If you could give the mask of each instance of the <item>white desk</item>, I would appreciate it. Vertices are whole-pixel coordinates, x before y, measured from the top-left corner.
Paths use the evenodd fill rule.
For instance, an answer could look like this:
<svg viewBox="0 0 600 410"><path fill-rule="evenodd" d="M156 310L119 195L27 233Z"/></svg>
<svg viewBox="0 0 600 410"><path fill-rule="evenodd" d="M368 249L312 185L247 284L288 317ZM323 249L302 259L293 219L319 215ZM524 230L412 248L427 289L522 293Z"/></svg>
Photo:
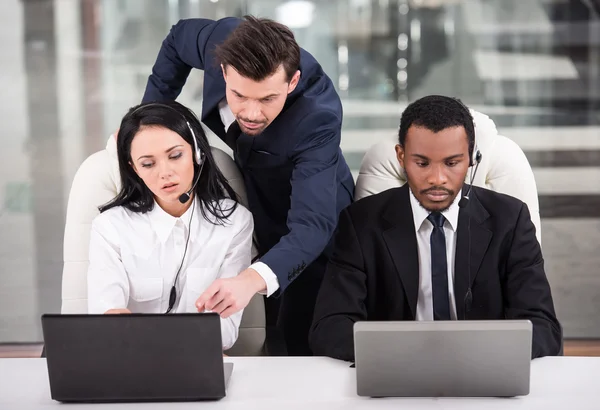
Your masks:
<svg viewBox="0 0 600 410"><path fill-rule="evenodd" d="M317 410L382 409L490 409L518 409L537 410L566 409L571 410L600 409L600 358L585 358L569 357L537 359L532 362L531 395L517 398L449 398L433 399L393 398L377 399L361 398L356 395L355 372L347 363L325 358L290 358L264 357L260 358L227 358L235 365L226 398L216 402L178 403L123 404L61 405L66 410L95 409L101 410L108 409L232 409L291 410L300 409ZM0 359L0 410L56 408L62 404L51 401L45 359Z"/></svg>

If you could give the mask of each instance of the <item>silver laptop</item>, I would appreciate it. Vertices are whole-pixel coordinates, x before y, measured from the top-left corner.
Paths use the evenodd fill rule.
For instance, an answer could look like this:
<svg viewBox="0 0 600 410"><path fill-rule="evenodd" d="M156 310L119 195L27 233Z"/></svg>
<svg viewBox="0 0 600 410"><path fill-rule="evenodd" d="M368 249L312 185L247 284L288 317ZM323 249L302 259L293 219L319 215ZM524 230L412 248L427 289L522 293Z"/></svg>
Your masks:
<svg viewBox="0 0 600 410"><path fill-rule="evenodd" d="M532 323L527 320L504 320L498 321L357 322L354 327L355 354L358 396L376 397L509 397L529 394L532 339Z"/></svg>

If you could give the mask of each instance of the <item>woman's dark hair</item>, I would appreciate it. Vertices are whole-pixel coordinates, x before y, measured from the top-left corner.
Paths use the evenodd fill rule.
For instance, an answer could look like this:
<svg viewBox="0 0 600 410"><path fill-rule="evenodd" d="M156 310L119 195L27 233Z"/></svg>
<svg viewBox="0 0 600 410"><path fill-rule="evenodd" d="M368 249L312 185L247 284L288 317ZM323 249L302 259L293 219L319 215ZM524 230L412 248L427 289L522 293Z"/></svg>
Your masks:
<svg viewBox="0 0 600 410"><path fill-rule="evenodd" d="M300 66L300 48L292 32L287 26L269 19L250 16L245 16L243 21L236 27L223 43L217 46L215 50L217 61L225 67L232 66L241 76L257 81L261 81L275 73L282 64L289 82Z"/></svg>
<svg viewBox="0 0 600 410"><path fill-rule="evenodd" d="M134 170L132 165L131 150L132 141L142 127L163 127L175 132L189 144L195 154L195 148L188 123L194 132L199 150L205 155L200 178L194 190L195 197L201 202L201 213L206 220L211 221L207 212L215 217L217 224L223 224L223 220L229 217L237 206L237 196L216 165L208 141L199 121L193 112L177 102L161 102L141 104L131 108L122 120L117 137L117 152L122 186L121 190L113 200L99 208L101 213L117 206L122 206L131 211L144 213L152 210L155 202L153 194ZM221 200L229 197L235 201L231 207L223 208ZM194 181L201 169L194 160Z"/></svg>
<svg viewBox="0 0 600 410"><path fill-rule="evenodd" d="M471 162L475 143L475 133L473 119L468 109L460 100L451 97L435 95L431 95L422 98L412 103L406 108L401 117L399 132L399 145L404 146L408 129L413 125L425 128L435 133L448 128L460 126L464 127L468 138L469 158Z"/></svg>

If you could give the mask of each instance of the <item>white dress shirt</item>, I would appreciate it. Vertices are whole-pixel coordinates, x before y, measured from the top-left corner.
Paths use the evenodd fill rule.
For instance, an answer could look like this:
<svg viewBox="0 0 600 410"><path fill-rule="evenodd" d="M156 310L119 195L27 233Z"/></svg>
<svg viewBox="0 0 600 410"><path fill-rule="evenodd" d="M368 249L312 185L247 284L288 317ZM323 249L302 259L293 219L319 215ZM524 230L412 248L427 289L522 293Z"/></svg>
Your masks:
<svg viewBox="0 0 600 410"><path fill-rule="evenodd" d="M253 269L262 277L266 284L266 292L259 292L264 295L271 296L279 287L278 278L268 265L259 261L248 267ZM230 126L236 119L224 98L219 104L219 111L220 117L226 132Z"/></svg>
<svg viewBox="0 0 600 410"><path fill-rule="evenodd" d="M430 213L422 207L410 189L410 200L417 239L419 266L419 288L416 312L416 321L433 321L432 270L430 237L433 230L433 225L427 218ZM460 192L449 208L441 214L445 217L444 228L447 260L448 278L448 288L451 320L456 320L456 306L453 283L454 281L454 267L459 210L458 202L460 199Z"/></svg>
<svg viewBox="0 0 600 410"><path fill-rule="evenodd" d="M102 314L111 309L127 308L134 313L163 313L167 311L170 292L183 257L190 226L188 247L177 283L177 298L172 311L176 313L198 312L194 302L215 279L233 277L237 275L250 264L253 228L252 214L240 204L224 225L216 225L206 220L200 211L200 202L195 200L191 207L179 218L169 215L156 202L152 211L146 213L132 212L123 207L115 207L97 216L92 223L89 257L88 282L88 313ZM221 318L221 327L223 350L228 349L236 342L243 310L225 319ZM234 202L226 198L222 203L223 210L229 208ZM215 220L214 216L207 212L209 219Z"/></svg>

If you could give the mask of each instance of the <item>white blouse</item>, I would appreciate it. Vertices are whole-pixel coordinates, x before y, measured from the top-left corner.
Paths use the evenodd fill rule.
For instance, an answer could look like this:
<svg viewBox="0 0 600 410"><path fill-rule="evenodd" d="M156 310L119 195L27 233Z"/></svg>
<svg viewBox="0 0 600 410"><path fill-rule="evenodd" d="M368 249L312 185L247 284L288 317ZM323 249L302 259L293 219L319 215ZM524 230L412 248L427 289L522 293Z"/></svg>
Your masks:
<svg viewBox="0 0 600 410"><path fill-rule="evenodd" d="M171 216L155 203L153 210L147 213L132 212L123 207L116 207L102 213L93 220L90 241L88 280L88 312L101 314L110 309L126 308L135 313L164 313L168 309L170 292L184 253L190 220L194 206L189 242L185 258L177 283L177 297L172 313L197 313L196 300L215 279L236 276L250 265L253 228L252 214L240 204L223 225L216 225L206 220L200 213L200 201L196 201L180 218ZM243 310L221 320L222 345L224 350L232 347L236 340ZM234 202L227 199L221 201L223 209L229 208ZM215 221L214 215L207 213L210 220Z"/></svg>

